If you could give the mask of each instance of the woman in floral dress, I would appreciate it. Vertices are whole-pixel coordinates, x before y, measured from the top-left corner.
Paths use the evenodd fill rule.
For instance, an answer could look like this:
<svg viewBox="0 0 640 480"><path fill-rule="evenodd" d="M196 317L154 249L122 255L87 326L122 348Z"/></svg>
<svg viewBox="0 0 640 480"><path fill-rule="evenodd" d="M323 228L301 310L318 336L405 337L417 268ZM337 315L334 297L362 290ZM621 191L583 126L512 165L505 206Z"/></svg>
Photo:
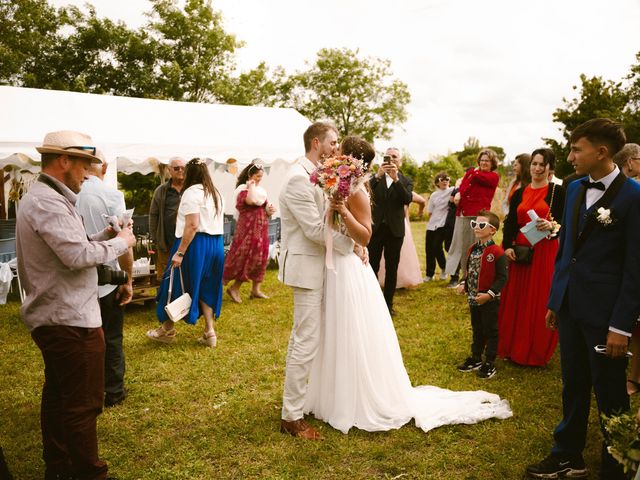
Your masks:
<svg viewBox="0 0 640 480"><path fill-rule="evenodd" d="M237 186L234 195L238 216L237 225L231 245L225 261L223 277L223 284L234 281L227 289L227 293L234 302L241 303L240 288L242 283L252 281L252 287L250 298L265 299L269 297L261 291L260 286L264 278L268 259L269 244L268 233L269 218L275 211L274 207L268 203L266 192L260 185L264 172L263 166L258 160L254 160L251 164L244 168L238 177Z"/></svg>

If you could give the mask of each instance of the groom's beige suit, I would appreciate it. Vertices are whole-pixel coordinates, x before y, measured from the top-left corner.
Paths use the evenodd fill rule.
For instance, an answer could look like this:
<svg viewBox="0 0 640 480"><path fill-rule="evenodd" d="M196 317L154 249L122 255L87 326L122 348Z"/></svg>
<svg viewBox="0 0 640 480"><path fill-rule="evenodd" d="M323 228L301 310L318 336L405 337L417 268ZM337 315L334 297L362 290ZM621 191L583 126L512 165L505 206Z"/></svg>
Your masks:
<svg viewBox="0 0 640 480"><path fill-rule="evenodd" d="M323 301L325 270L325 257L324 216L325 202L322 190L310 183L309 176L315 168L312 162L304 156L297 159L292 166L284 183L279 198L279 203L281 218L281 250L279 256L279 280L293 289L294 299L294 321L287 352L282 414L282 420L293 421L303 418L303 408L309 374L312 361L318 349L320 338L320 327L323 316ZM332 230L334 248L341 253L347 254L353 251L354 243L350 238Z"/></svg>

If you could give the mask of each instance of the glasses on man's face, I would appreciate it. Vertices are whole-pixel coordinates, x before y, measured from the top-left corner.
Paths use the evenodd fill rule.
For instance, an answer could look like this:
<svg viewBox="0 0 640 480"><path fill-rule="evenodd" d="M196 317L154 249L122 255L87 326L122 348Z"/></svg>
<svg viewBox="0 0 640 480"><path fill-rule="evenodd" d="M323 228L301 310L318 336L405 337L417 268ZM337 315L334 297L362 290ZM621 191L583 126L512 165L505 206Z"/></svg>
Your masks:
<svg viewBox="0 0 640 480"><path fill-rule="evenodd" d="M478 222L475 220L471 220L470 223L472 229L479 228L477 229L484 230L489 224L490 226L489 222L484 221Z"/></svg>
<svg viewBox="0 0 640 480"><path fill-rule="evenodd" d="M70 147L65 147L62 149L66 150L73 149L85 151L90 153L95 156L96 152L96 147L94 146L68 146Z"/></svg>
<svg viewBox="0 0 640 480"><path fill-rule="evenodd" d="M173 166L175 167L171 167L174 172L177 172L182 171L186 168L183 166Z"/></svg>

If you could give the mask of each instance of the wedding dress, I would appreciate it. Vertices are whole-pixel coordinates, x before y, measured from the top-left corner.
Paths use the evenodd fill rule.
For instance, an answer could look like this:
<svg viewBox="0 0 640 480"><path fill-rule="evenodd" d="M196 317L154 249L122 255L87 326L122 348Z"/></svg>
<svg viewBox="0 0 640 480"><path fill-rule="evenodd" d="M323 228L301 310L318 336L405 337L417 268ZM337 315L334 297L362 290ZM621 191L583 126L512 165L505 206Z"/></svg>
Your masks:
<svg viewBox="0 0 640 480"><path fill-rule="evenodd" d="M367 431L384 431L398 428L414 419L417 426L425 431L447 424L472 424L491 418L507 419L513 415L507 401L494 394L483 391L456 392L432 386L412 387L404 365L396 333L382 293L372 268L354 254L342 255L333 250L334 270L327 270L325 285L325 316L319 350L312 365L304 410L346 434L352 426Z"/></svg>

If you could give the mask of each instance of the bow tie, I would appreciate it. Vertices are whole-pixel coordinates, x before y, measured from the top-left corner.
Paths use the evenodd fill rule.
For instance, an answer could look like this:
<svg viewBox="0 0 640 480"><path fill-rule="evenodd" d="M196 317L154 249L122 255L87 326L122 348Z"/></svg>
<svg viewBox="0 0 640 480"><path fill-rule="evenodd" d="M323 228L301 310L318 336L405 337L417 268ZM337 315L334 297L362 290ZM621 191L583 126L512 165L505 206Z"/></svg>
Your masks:
<svg viewBox="0 0 640 480"><path fill-rule="evenodd" d="M593 188L603 191L605 191L605 187L603 183L601 182L591 182L587 179L581 181L582 184L586 189Z"/></svg>

